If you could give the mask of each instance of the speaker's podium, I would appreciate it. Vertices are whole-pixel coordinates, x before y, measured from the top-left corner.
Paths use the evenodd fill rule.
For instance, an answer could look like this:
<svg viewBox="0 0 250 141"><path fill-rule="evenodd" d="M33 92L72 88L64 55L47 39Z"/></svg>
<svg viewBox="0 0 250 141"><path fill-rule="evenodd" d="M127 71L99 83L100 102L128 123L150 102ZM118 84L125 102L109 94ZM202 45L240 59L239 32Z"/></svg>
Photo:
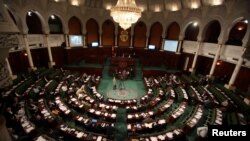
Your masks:
<svg viewBox="0 0 250 141"><path fill-rule="evenodd" d="M112 57L111 60L111 64L109 72L111 76L114 76L119 79L125 80L129 78L132 78L135 74L135 59L130 57Z"/></svg>

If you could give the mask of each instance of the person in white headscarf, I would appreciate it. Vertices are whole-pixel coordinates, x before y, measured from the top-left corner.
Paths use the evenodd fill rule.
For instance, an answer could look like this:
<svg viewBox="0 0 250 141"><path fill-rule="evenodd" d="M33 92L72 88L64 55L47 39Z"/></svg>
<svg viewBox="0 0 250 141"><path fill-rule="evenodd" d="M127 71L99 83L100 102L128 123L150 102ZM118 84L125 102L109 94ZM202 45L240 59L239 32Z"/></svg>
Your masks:
<svg viewBox="0 0 250 141"><path fill-rule="evenodd" d="M207 136L208 131L208 127L206 125L202 127L198 127L197 130L197 135L202 138L206 138Z"/></svg>

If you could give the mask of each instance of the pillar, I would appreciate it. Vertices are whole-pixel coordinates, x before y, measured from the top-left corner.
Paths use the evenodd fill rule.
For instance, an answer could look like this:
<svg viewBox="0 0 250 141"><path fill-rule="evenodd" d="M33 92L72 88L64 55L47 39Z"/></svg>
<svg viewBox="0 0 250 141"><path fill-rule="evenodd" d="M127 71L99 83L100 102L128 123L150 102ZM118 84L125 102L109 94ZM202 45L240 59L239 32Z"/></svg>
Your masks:
<svg viewBox="0 0 250 141"><path fill-rule="evenodd" d="M183 45L183 40L179 40L177 51L177 54L180 54L181 53L182 43Z"/></svg>
<svg viewBox="0 0 250 141"><path fill-rule="evenodd" d="M99 37L99 46L102 47L102 34L100 34Z"/></svg>
<svg viewBox="0 0 250 141"><path fill-rule="evenodd" d="M161 44L161 49L159 50L163 51L164 49L164 43L165 39L163 38L162 37Z"/></svg>
<svg viewBox="0 0 250 141"><path fill-rule="evenodd" d="M86 34L81 35L83 36L83 47L87 47L86 44Z"/></svg>
<svg viewBox="0 0 250 141"><path fill-rule="evenodd" d="M118 44L118 36L117 38L118 34L115 34L115 47L118 47L117 42Z"/></svg>
<svg viewBox="0 0 250 141"><path fill-rule="evenodd" d="M23 36L25 48L28 58L29 64L31 70L36 70L36 67L34 67L33 61L29 46L27 38L27 36L25 33Z"/></svg>
<svg viewBox="0 0 250 141"><path fill-rule="evenodd" d="M0 141L12 141L8 131L7 130L5 123L6 125L6 121L4 117L2 116L0 116L0 130L1 136L0 137Z"/></svg>
<svg viewBox="0 0 250 141"><path fill-rule="evenodd" d="M12 79L13 80L17 78L17 77L18 76L14 75L13 74L11 67L9 63L8 58L5 58L6 63L8 71L9 71L9 74Z"/></svg>
<svg viewBox="0 0 250 141"><path fill-rule="evenodd" d="M133 35L131 35L130 38L130 48L133 48Z"/></svg>
<svg viewBox="0 0 250 141"><path fill-rule="evenodd" d="M233 86L237 77L241 67L243 63L244 59L242 56L243 55L241 55L235 67L231 77L228 84L225 85L226 88L231 89L235 89L235 86ZM242 54L244 54L245 50L245 47L244 49Z"/></svg>
<svg viewBox="0 0 250 141"><path fill-rule="evenodd" d="M189 71L192 73L195 73L195 68L198 57L199 53L200 45L201 47L201 43L199 40L198 43L195 54L192 65L192 67Z"/></svg>
<svg viewBox="0 0 250 141"><path fill-rule="evenodd" d="M146 40L145 49L149 48L148 47L148 36L146 36Z"/></svg>
<svg viewBox="0 0 250 141"><path fill-rule="evenodd" d="M214 58L212 66L210 70L209 77L212 77L213 76L216 65L219 58L222 45L220 43L217 50L217 51Z"/></svg>
<svg viewBox="0 0 250 141"><path fill-rule="evenodd" d="M45 34L45 43L47 46L48 54L49 58L49 62L48 63L50 68L54 66L55 64L55 62L53 62L53 58L50 45L49 43L49 39L48 34Z"/></svg>
<svg viewBox="0 0 250 141"><path fill-rule="evenodd" d="M69 49L70 47L69 42L68 35L69 34L65 33L65 37L66 49Z"/></svg>

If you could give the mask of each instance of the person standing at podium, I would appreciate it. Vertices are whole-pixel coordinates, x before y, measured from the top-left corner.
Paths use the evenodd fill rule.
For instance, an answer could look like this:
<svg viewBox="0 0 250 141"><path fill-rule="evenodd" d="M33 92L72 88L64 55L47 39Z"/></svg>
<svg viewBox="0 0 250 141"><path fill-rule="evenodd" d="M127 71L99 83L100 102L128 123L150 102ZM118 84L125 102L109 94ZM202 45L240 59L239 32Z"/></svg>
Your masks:
<svg viewBox="0 0 250 141"><path fill-rule="evenodd" d="M116 90L116 79L114 75L113 80L113 90Z"/></svg>

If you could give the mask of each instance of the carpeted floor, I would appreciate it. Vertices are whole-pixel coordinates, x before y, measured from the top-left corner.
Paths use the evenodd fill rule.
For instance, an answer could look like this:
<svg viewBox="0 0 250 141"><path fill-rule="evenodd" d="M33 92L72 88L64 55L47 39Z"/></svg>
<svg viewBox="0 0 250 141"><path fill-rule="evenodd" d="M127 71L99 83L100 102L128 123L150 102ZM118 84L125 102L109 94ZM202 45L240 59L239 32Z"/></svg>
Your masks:
<svg viewBox="0 0 250 141"><path fill-rule="evenodd" d="M144 83L142 78L142 74L141 67L138 60L137 62L136 60L136 74L134 78L123 81L125 89L121 90L119 90L119 86L120 82L121 81L117 80L117 89L115 90L113 90L113 84L112 77L108 75L110 74L108 72L110 64L110 60L108 58L106 62L105 62L103 71L102 78L101 82L98 88L98 92L103 95L104 95L105 100L107 98L119 99L123 100L130 99L138 99L144 95L145 95L145 90Z"/></svg>
<svg viewBox="0 0 250 141"><path fill-rule="evenodd" d="M118 108L117 111L116 125L115 136L114 140L117 141L127 141L127 129L126 114L126 109L122 108Z"/></svg>

